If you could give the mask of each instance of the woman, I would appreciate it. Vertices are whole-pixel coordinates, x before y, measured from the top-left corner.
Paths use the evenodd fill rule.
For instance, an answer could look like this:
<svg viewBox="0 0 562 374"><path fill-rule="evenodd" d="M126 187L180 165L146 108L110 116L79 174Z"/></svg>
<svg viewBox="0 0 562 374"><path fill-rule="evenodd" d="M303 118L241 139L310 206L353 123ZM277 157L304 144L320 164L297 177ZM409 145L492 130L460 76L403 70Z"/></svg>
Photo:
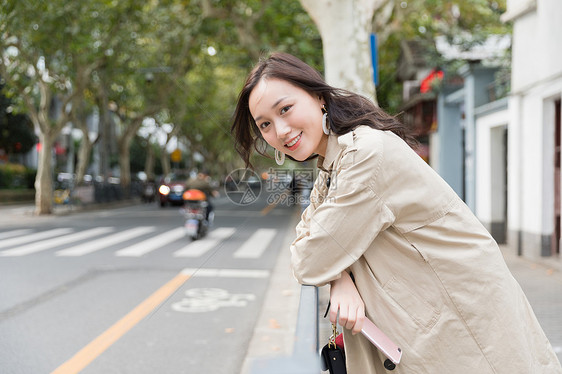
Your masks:
<svg viewBox="0 0 562 374"><path fill-rule="evenodd" d="M249 75L239 97L232 128L236 141L236 148L248 166L253 149L264 152L260 143L266 142L275 149L277 162L281 163L285 155L301 162L317 155L320 172L311 195L311 202L297 227L297 237L291 246L293 274L300 283L319 286L330 284L330 321L336 322L338 311L340 324L350 331L343 332L348 374L385 373L383 356L359 333L366 315L403 349L403 357L395 372L420 374L457 373L562 373L562 369L524 294L510 273L494 240L458 196L408 145L414 142L401 124L361 96L327 85L320 74L308 65L291 55L276 53L257 65Z"/></svg>

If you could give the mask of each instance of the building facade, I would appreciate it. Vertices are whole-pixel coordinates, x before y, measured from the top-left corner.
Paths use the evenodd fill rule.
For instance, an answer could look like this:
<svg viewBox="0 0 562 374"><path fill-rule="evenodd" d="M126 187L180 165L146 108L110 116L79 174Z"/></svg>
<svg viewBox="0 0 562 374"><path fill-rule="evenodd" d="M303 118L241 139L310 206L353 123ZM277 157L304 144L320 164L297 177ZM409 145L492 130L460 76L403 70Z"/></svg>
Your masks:
<svg viewBox="0 0 562 374"><path fill-rule="evenodd" d="M513 23L511 91L509 98L508 165L508 243L517 254L532 258L549 257L559 260L560 248L560 168L562 73L562 42L560 38L562 34L562 2L550 0L507 0L507 11L502 17L503 21Z"/></svg>
<svg viewBox="0 0 562 374"><path fill-rule="evenodd" d="M411 94L415 81L406 82L411 93L405 99L404 110L413 123L417 121L415 114L426 100L435 100L437 122L423 133L428 149L428 161L462 198L499 243L506 243L508 250L531 259L546 258L555 266L561 268L560 252L562 199L560 188L562 181L560 173L562 126L561 112L562 90L562 1L544 0L508 0L506 12L501 20L513 23L513 33L509 41L512 52L510 76L498 78L499 68L485 62L488 54L506 48L504 39L491 40L492 44L479 51L460 52L436 39L437 50L445 57L465 61L464 67L459 70L455 80L446 75L434 98L420 93ZM403 58L402 64L411 61L409 68L425 73L429 67L424 67L414 58ZM410 73L403 78L420 80L402 66L401 71Z"/></svg>
<svg viewBox="0 0 562 374"><path fill-rule="evenodd" d="M462 51L442 40L436 40L437 51L447 59L464 61L464 65L456 72L446 72L438 82L434 82L432 92L424 92L424 83L436 76L437 69L428 69L415 58L407 58L416 51L415 43L403 43L403 52L398 75L405 81L404 100L404 122L412 128L426 151L426 161L440 174L471 209L499 243L506 242L507 182L506 168L507 160L507 126L508 122L507 89L498 86L498 75L501 71L501 65L490 63L510 47L510 36L494 37L473 50ZM417 70L418 74L412 74L413 70Z"/></svg>

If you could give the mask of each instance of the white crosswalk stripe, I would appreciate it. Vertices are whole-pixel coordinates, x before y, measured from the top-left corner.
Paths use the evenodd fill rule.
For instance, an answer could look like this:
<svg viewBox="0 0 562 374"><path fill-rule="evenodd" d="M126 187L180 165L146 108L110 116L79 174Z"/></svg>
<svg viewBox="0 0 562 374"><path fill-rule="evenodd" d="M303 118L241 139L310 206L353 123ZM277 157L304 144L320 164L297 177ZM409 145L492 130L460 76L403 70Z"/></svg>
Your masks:
<svg viewBox="0 0 562 374"><path fill-rule="evenodd" d="M101 227L61 236L47 240L37 242L0 252L0 255L5 256L21 256L42 251L53 248L57 246L66 244L81 240L84 240L97 235L101 235L113 231L113 228L109 227Z"/></svg>
<svg viewBox="0 0 562 374"><path fill-rule="evenodd" d="M40 240L53 237L67 234L73 231L72 229L68 228L60 228L58 229L54 229L34 234L21 237L17 237L1 241L0 244L0 248L13 247L36 241L40 241Z"/></svg>
<svg viewBox="0 0 562 374"><path fill-rule="evenodd" d="M228 228L218 228L210 232L208 236L202 239L193 242L189 244L183 248L177 251L172 254L176 257L198 257L215 247L221 242L226 239L233 235L236 230L233 228Z"/></svg>
<svg viewBox="0 0 562 374"><path fill-rule="evenodd" d="M137 237L141 235L153 232L157 228L150 226L148 227L140 227L127 230L120 232L85 243L61 250L56 252L56 256L80 256L94 252L108 247Z"/></svg>
<svg viewBox="0 0 562 374"><path fill-rule="evenodd" d="M251 259L259 258L268 247L275 236L278 230L272 229L259 229L233 254L234 258L253 258Z"/></svg>
<svg viewBox="0 0 562 374"><path fill-rule="evenodd" d="M29 233L33 231L30 229L21 229L19 230L15 230L2 233L0 233L0 240L6 239L9 238L16 236L24 235Z"/></svg>
<svg viewBox="0 0 562 374"><path fill-rule="evenodd" d="M116 256L131 257L138 257L162 247L185 236L184 227L180 227L166 232L141 242L130 246L120 250L115 253Z"/></svg>
<svg viewBox="0 0 562 374"><path fill-rule="evenodd" d="M187 238L183 226L153 235L157 228L153 226L143 226L115 232L116 227L101 227L74 232L73 228L59 228L39 232L29 229L22 229L0 232L0 248L7 248L0 251L0 257L15 257L28 255L70 244L71 246L54 252L54 255L61 257L77 257L86 255L121 244L124 247L111 254L122 257L139 257L164 247L173 242L176 247L182 242L188 243L173 253L173 257L195 258L200 257L229 240L235 234L237 229L233 227L220 227L213 230L204 238L194 241ZM238 259L255 259L261 257L273 240L277 233L277 229L258 229L247 239L242 244L231 256ZM145 235L150 235L146 238L141 238Z"/></svg>

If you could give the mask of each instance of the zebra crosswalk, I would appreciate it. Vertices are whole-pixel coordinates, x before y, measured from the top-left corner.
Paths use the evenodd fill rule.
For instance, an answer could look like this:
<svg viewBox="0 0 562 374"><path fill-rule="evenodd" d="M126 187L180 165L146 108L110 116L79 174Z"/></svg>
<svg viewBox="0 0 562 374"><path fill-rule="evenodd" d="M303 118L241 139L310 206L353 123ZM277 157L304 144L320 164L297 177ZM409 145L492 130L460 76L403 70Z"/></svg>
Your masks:
<svg viewBox="0 0 562 374"><path fill-rule="evenodd" d="M95 252L116 244L133 239L143 234L151 233L156 229L153 227L138 227L135 228L119 232L109 236L100 238L70 247L63 250L60 250L55 253L58 256L79 256Z"/></svg>
<svg viewBox="0 0 562 374"><path fill-rule="evenodd" d="M153 226L145 226L120 230L113 227L100 227L83 230L77 230L70 228L60 228L41 231L36 231L32 229L22 229L0 232L0 257L16 257L27 256L43 252L52 251L54 256L63 257L79 257L102 251L111 251L112 255L120 257L140 257L148 255L153 252L170 246L174 248L172 255L176 257L195 258L200 257L226 243L235 235L240 236L235 239L242 244L232 252L232 257L240 259L257 259L263 255L278 233L276 229L259 228L249 236L238 232L236 228L230 227L220 227L213 230L204 238L194 241L188 240L182 227L162 231Z"/></svg>
<svg viewBox="0 0 562 374"><path fill-rule="evenodd" d="M221 242L226 239L232 236L235 231L234 228L225 228L219 228L215 230L210 232L206 239L207 240L201 240L191 243L174 253L174 257L199 257L211 249L215 247Z"/></svg>
<svg viewBox="0 0 562 374"><path fill-rule="evenodd" d="M36 242L41 240L67 234L72 232L72 229L68 228L59 228L33 234L29 234L25 236L12 237L12 238L0 241L0 248L12 247L32 242ZM4 234L9 235L9 232Z"/></svg>
<svg viewBox="0 0 562 374"><path fill-rule="evenodd" d="M114 230L109 227L100 227L75 233L53 237L47 240L39 241L0 252L3 256L20 256L38 252L54 248L58 246L82 240L85 240L97 235L102 235Z"/></svg>

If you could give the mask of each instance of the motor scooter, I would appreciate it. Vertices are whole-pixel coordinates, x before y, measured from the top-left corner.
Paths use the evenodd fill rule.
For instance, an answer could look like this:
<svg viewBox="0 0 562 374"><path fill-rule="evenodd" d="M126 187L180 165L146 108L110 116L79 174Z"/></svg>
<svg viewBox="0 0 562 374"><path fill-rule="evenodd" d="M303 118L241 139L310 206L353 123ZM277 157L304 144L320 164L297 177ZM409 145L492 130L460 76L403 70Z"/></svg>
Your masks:
<svg viewBox="0 0 562 374"><path fill-rule="evenodd" d="M194 189L189 189L183 193L182 197L184 202L184 207L180 210L186 219L184 226L186 235L195 240L202 238L206 235L214 219L214 212L209 212L208 214L209 205L206 194L200 190Z"/></svg>
<svg viewBox="0 0 562 374"><path fill-rule="evenodd" d="M151 203L155 201L156 187L154 183L155 182L145 182L142 187L141 194L141 200L146 203Z"/></svg>

